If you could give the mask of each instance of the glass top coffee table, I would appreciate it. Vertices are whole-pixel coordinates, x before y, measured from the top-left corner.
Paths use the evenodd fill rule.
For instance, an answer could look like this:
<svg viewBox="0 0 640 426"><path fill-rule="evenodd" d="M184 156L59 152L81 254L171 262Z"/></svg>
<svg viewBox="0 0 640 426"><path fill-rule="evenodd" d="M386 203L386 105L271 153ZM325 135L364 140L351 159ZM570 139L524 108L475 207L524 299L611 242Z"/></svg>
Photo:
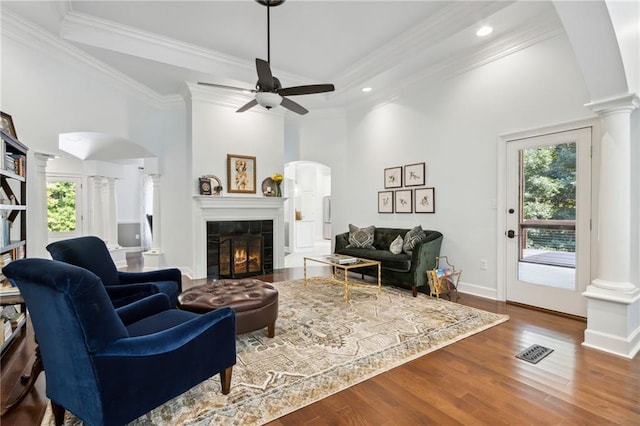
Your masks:
<svg viewBox="0 0 640 426"><path fill-rule="evenodd" d="M322 256L304 257L304 278L305 288L309 280L314 279L322 279L322 277L310 278L307 277L307 262L310 261L327 265L332 266L332 281L344 285L344 301L349 302L350 286L365 287L372 287L369 285L349 281L348 276L348 271L366 267L377 266L377 292L376 297L379 297L381 293L381 262L374 260L334 254ZM342 271L342 280L338 276L338 271Z"/></svg>

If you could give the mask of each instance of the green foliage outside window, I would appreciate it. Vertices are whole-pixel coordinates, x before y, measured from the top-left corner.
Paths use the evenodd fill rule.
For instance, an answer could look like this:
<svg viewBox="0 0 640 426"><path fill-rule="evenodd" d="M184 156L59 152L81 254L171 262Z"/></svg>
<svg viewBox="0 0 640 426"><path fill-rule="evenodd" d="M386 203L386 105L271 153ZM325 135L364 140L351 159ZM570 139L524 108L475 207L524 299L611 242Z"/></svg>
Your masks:
<svg viewBox="0 0 640 426"><path fill-rule="evenodd" d="M48 220L48 228L49 232L71 232L76 230L76 186L74 182L62 182L52 182L47 184L47 198Z"/></svg>
<svg viewBox="0 0 640 426"><path fill-rule="evenodd" d="M555 145L523 150L523 214L525 220L576 220L576 143L566 143ZM544 229L529 229L527 233L527 248L575 252L575 235L573 231L552 230Z"/></svg>

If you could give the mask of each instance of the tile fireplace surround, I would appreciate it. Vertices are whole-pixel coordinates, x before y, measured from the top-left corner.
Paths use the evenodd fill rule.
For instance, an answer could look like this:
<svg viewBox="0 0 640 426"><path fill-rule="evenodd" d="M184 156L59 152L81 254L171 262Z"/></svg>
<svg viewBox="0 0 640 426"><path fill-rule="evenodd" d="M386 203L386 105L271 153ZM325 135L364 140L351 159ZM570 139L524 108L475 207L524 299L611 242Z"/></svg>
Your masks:
<svg viewBox="0 0 640 426"><path fill-rule="evenodd" d="M284 202L287 198L271 197L194 196L195 205L194 210L194 263L193 267L194 279L207 278L207 247L206 242L207 230L206 222L211 221L269 220L273 220L273 253L274 269L284 268Z"/></svg>

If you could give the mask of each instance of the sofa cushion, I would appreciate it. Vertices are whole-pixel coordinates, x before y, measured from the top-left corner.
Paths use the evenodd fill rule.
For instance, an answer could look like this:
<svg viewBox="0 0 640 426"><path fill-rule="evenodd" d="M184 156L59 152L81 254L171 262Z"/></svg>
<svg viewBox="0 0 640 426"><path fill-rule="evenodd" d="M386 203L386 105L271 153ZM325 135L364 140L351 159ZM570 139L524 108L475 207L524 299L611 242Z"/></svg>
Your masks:
<svg viewBox="0 0 640 426"><path fill-rule="evenodd" d="M403 244L404 242L402 236L398 235L394 241L390 244L389 251L394 254L398 254L402 253L403 249Z"/></svg>
<svg viewBox="0 0 640 426"><path fill-rule="evenodd" d="M420 242L426 241L427 237L420 224L407 232L405 236L404 241L403 249L406 254L411 255L414 247Z"/></svg>
<svg viewBox="0 0 640 426"><path fill-rule="evenodd" d="M375 228L374 226L364 227L366 228L360 228L354 225L349 224L349 243L346 248L357 248L376 249L373 245L374 242Z"/></svg>
<svg viewBox="0 0 640 426"><path fill-rule="evenodd" d="M375 250L359 248L345 248L340 251L340 253L365 259L380 261L382 268L402 272L408 272L411 268L411 256L404 253L394 254L387 250ZM354 272L359 272L356 268Z"/></svg>

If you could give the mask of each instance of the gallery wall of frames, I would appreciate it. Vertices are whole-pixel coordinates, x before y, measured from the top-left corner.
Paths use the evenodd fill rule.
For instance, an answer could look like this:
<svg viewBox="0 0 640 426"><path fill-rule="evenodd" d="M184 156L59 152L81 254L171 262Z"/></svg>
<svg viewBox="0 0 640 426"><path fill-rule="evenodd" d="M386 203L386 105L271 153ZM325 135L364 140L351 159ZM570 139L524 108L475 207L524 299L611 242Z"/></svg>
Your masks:
<svg viewBox="0 0 640 426"><path fill-rule="evenodd" d="M384 169L384 185L385 191L378 191L378 213L435 213L435 187L425 187L426 163L419 163L387 168Z"/></svg>

